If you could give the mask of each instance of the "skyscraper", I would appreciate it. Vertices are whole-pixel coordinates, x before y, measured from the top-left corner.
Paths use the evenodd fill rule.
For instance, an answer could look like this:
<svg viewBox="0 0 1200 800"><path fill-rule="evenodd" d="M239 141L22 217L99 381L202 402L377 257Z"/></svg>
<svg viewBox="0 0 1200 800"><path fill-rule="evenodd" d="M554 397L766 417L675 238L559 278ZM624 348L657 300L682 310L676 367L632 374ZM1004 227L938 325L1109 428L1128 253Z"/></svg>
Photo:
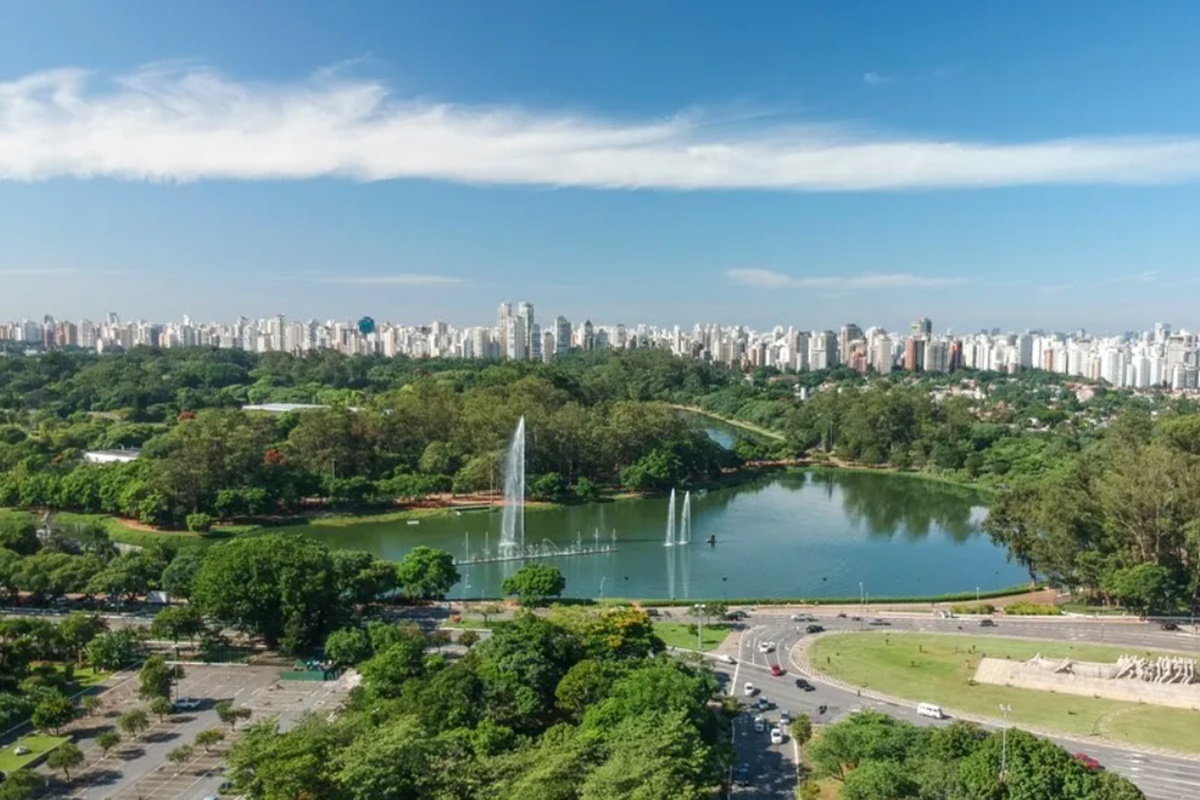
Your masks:
<svg viewBox="0 0 1200 800"><path fill-rule="evenodd" d="M535 317L533 304L525 302L518 303L517 315L523 320L523 330L525 339L524 344L525 357L530 358L540 357L540 341L535 342ZM534 351L535 345L539 352L539 356L535 356Z"/></svg>
<svg viewBox="0 0 1200 800"><path fill-rule="evenodd" d="M555 356L563 355L570 351L572 344L572 331L570 322L565 317L560 315L556 318L555 325L555 345L554 352Z"/></svg>
<svg viewBox="0 0 1200 800"><path fill-rule="evenodd" d="M911 335L916 338L929 339L932 335L932 322L927 318L922 318L913 322L911 328Z"/></svg>

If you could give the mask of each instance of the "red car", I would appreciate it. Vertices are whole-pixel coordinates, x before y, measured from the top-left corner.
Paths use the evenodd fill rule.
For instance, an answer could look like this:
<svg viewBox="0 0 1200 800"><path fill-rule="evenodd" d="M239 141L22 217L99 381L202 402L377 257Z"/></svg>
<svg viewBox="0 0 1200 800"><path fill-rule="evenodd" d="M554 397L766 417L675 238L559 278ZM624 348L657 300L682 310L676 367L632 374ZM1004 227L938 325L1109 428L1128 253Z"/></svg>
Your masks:
<svg viewBox="0 0 1200 800"><path fill-rule="evenodd" d="M772 664L770 668L771 674L774 676L782 676L784 673L784 671L779 664Z"/></svg>
<svg viewBox="0 0 1200 800"><path fill-rule="evenodd" d="M1083 753L1077 753L1072 757L1090 771L1098 771L1103 768L1097 760Z"/></svg>

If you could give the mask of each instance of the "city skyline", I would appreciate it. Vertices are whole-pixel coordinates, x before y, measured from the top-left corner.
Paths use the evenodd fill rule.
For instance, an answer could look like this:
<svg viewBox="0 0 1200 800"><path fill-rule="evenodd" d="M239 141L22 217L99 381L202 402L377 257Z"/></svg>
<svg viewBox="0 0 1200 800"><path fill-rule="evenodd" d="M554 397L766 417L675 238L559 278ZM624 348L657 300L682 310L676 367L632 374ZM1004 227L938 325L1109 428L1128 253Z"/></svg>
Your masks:
<svg viewBox="0 0 1200 800"><path fill-rule="evenodd" d="M1183 78L1200 67L1192 33L1200 26L1200 8L1115 2L1098 9L1024 2L979 8L948 2L852 9L820 3L767 3L751 18L726 4L677 2L550 5L519 0L501 7L362 2L352 14L320 2L179 2L166 15L157 4L131 0L105 6L68 0L15 6L0 34L0 319L44 310L79 318L97 309L216 319L280 308L295 316L435 318L466 324L498 294L520 292L572 317L655 319L666 325L725 318L761 327L784 318L826 326L857 318L894 326L926 313L953 327L1130 329L1156 318L1194 320L1197 234L1190 211L1200 200L1200 89Z"/></svg>
<svg viewBox="0 0 1200 800"><path fill-rule="evenodd" d="M1159 322L1151 328L1109 336L1077 332L983 330L963 333L937 331L928 316L911 321L906 331L847 322L835 330L776 326L762 331L746 326L696 323L691 327L573 321L560 314L541 321L533 303L504 301L498 305L495 324L458 327L436 320L429 324L405 325L363 317L357 321L290 320L283 315L221 322L197 322L185 316L180 322L123 321L111 311L102 322L57 320L47 314L41 321L0 323L0 344L12 343L34 352L77 347L103 353L141 346L175 348L196 346L298 355L329 349L348 355L381 355L385 357L483 359L549 362L569 352L652 348L744 369L766 367L796 373L842 366L863 374L887 375L894 371L949 373L967 369L1013 373L1036 369L1103 381L1116 388L1165 388L1187 392L1200 391L1200 334Z"/></svg>

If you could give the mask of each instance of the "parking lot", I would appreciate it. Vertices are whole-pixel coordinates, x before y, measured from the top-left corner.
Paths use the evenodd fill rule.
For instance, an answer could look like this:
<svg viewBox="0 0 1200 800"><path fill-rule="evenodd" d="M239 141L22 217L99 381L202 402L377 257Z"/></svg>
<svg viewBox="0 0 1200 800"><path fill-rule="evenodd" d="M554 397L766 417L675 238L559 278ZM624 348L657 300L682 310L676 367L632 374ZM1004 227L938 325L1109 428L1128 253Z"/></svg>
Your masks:
<svg viewBox="0 0 1200 800"><path fill-rule="evenodd" d="M249 707L253 716L237 725L239 731L250 723L275 716L285 730L307 712L326 713L333 711L349 690L344 681L316 682L278 680L280 668L233 665L187 665L178 689L178 697L194 697L202 702L198 709L170 715L161 721L151 714L152 725L134 741L126 737L106 758L95 744L95 735L116 725L117 716L131 709L148 705L137 697L137 680L135 675L102 695L102 707L98 715L79 721L71 732L87 758L87 765L69 784L53 784L47 797L76 798L80 800L196 800L216 793L223 779L219 771L222 757L236 734L219 721L214 706L220 700L231 700L236 707ZM209 753L198 747L191 762L179 767L166 760L166 754L182 744L192 744L198 732L213 728L225 730L227 738Z"/></svg>

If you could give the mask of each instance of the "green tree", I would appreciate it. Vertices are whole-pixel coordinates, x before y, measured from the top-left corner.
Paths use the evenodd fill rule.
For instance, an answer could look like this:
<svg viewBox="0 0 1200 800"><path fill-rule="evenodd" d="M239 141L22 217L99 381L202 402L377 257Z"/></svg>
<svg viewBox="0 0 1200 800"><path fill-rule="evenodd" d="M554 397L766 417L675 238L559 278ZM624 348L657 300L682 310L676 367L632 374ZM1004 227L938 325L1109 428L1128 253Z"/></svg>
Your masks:
<svg viewBox="0 0 1200 800"><path fill-rule="evenodd" d="M808 714L799 714L793 721L790 726L790 733L799 745L806 745L812 737L813 729L811 719Z"/></svg>
<svg viewBox="0 0 1200 800"><path fill-rule="evenodd" d="M182 744L169 751L166 755L166 759L175 765L177 775L187 763L191 761L195 755L195 750L192 745Z"/></svg>
<svg viewBox="0 0 1200 800"><path fill-rule="evenodd" d="M422 631L415 625L395 626L395 636L383 650L377 649L371 658L359 664L358 668L363 680L363 685L373 694L383 697L399 697L405 682L424 673L426 640Z"/></svg>
<svg viewBox="0 0 1200 800"><path fill-rule="evenodd" d="M158 612L154 617L151 623L150 630L151 635L157 638L170 640L176 643L181 639L185 638L193 640L204 631L205 627L203 617L199 609L191 605L179 605L168 607Z"/></svg>
<svg viewBox="0 0 1200 800"><path fill-rule="evenodd" d="M395 589L397 585L397 571L395 565L377 558L372 554L360 551L344 550L331 551L339 592L346 602L358 605L369 605Z"/></svg>
<svg viewBox="0 0 1200 800"><path fill-rule="evenodd" d="M215 519L209 514L202 512L193 512L186 515L186 526L189 531L201 533L208 533L211 529Z"/></svg>
<svg viewBox="0 0 1200 800"><path fill-rule="evenodd" d="M371 645L366 633L362 628L344 628L328 634L324 647L325 657L339 667L346 667L354 665L369 658L371 654Z"/></svg>
<svg viewBox="0 0 1200 800"><path fill-rule="evenodd" d="M13 517L0 519L0 546L12 551L21 555L32 555L41 547L37 535L37 528L32 519L24 519Z"/></svg>
<svg viewBox="0 0 1200 800"><path fill-rule="evenodd" d="M417 546L403 557L396 568L397 582L407 596L412 598L427 599L442 597L461 579L451 553L424 546Z"/></svg>
<svg viewBox="0 0 1200 800"><path fill-rule="evenodd" d="M157 697L169 698L171 694L171 688L175 681L183 678L183 671L181 667L167 664L162 656L156 654L147 658L139 672L139 694L143 699L150 700Z"/></svg>
<svg viewBox="0 0 1200 800"><path fill-rule="evenodd" d="M89 694L82 698L81 702L81 706L86 714L89 716L93 716L101 707L101 699L95 695Z"/></svg>
<svg viewBox="0 0 1200 800"><path fill-rule="evenodd" d="M230 726L231 730L235 729L238 722L242 720L249 719L252 714L251 709L243 707L234 707L231 701L223 700L215 703L215 710L221 722Z"/></svg>
<svg viewBox="0 0 1200 800"><path fill-rule="evenodd" d="M418 724L411 718L399 717L376 729L371 736L358 738L343 752L336 778L342 796L350 800L377 800L381 798L415 798L429 796L436 773L432 766L432 754Z"/></svg>
<svg viewBox="0 0 1200 800"><path fill-rule="evenodd" d="M150 721L146 711L139 708L135 708L128 711L118 717L117 724L118 728L135 740L150 726Z"/></svg>
<svg viewBox="0 0 1200 800"><path fill-rule="evenodd" d="M165 719L165 717L173 712L174 706L171 700L165 696L158 695L153 697L150 701L149 709L150 713L157 715L162 723Z"/></svg>
<svg viewBox="0 0 1200 800"><path fill-rule="evenodd" d="M85 763L85 758L83 753L77 745L69 741L61 744L49 753L46 760L47 766L53 770L62 770L65 780L70 780L70 771L77 768Z"/></svg>
<svg viewBox="0 0 1200 800"><path fill-rule="evenodd" d="M534 563L525 566L502 581L501 590L505 595L516 595L521 605L527 607L534 607L543 605L552 598L560 596L565 588L566 580L558 569L547 565Z"/></svg>
<svg viewBox="0 0 1200 800"><path fill-rule="evenodd" d="M97 615L78 611L70 613L59 625L59 632L70 654L81 664L87 647L95 638L106 630L107 626L103 620Z"/></svg>
<svg viewBox="0 0 1200 800"><path fill-rule="evenodd" d="M162 572L160 583L164 591L173 597L190 599L192 586L196 576L204 560L204 550L199 547L187 547L181 549Z"/></svg>
<svg viewBox="0 0 1200 800"><path fill-rule="evenodd" d="M102 750L102 756L106 758L109 752L121 743L121 736L116 730L108 729L98 734L95 741L97 746Z"/></svg>
<svg viewBox="0 0 1200 800"><path fill-rule="evenodd" d="M262 636L269 647L279 646L290 652L297 652L322 641L327 632L334 628L342 615L338 599L337 577L332 559L324 545L294 536L266 535L221 543L209 549L192 587L192 600L206 615L246 633Z"/></svg>
<svg viewBox="0 0 1200 800"><path fill-rule="evenodd" d="M898 762L881 760L862 763L847 775L840 796L845 800L905 800L915 795L919 789L904 766Z"/></svg>
<svg viewBox="0 0 1200 800"><path fill-rule="evenodd" d="M99 634L89 642L85 649L89 661L96 669L104 671L115 671L133 662L137 655L137 651L135 634L129 628Z"/></svg>
<svg viewBox="0 0 1200 800"><path fill-rule="evenodd" d="M27 800L32 797L42 781L42 777L32 769L22 768L6 775L6 779L0 786L0 800Z"/></svg>
<svg viewBox="0 0 1200 800"><path fill-rule="evenodd" d="M344 728L336 728L322 717L310 716L302 719L285 734L279 734L275 719L265 720L250 726L235 740L226 755L231 780L243 796L273 800L315 800L340 797L334 782L334 766L347 740Z"/></svg>
<svg viewBox="0 0 1200 800"><path fill-rule="evenodd" d="M56 734L65 725L74 719L76 715L76 709L69 699L59 692L55 691L48 694L35 705L31 719L34 728Z"/></svg>
<svg viewBox="0 0 1200 800"><path fill-rule="evenodd" d="M207 729L197 733L194 740L195 746L202 748L205 753L209 753L212 749L226 738L226 734L221 729Z"/></svg>

